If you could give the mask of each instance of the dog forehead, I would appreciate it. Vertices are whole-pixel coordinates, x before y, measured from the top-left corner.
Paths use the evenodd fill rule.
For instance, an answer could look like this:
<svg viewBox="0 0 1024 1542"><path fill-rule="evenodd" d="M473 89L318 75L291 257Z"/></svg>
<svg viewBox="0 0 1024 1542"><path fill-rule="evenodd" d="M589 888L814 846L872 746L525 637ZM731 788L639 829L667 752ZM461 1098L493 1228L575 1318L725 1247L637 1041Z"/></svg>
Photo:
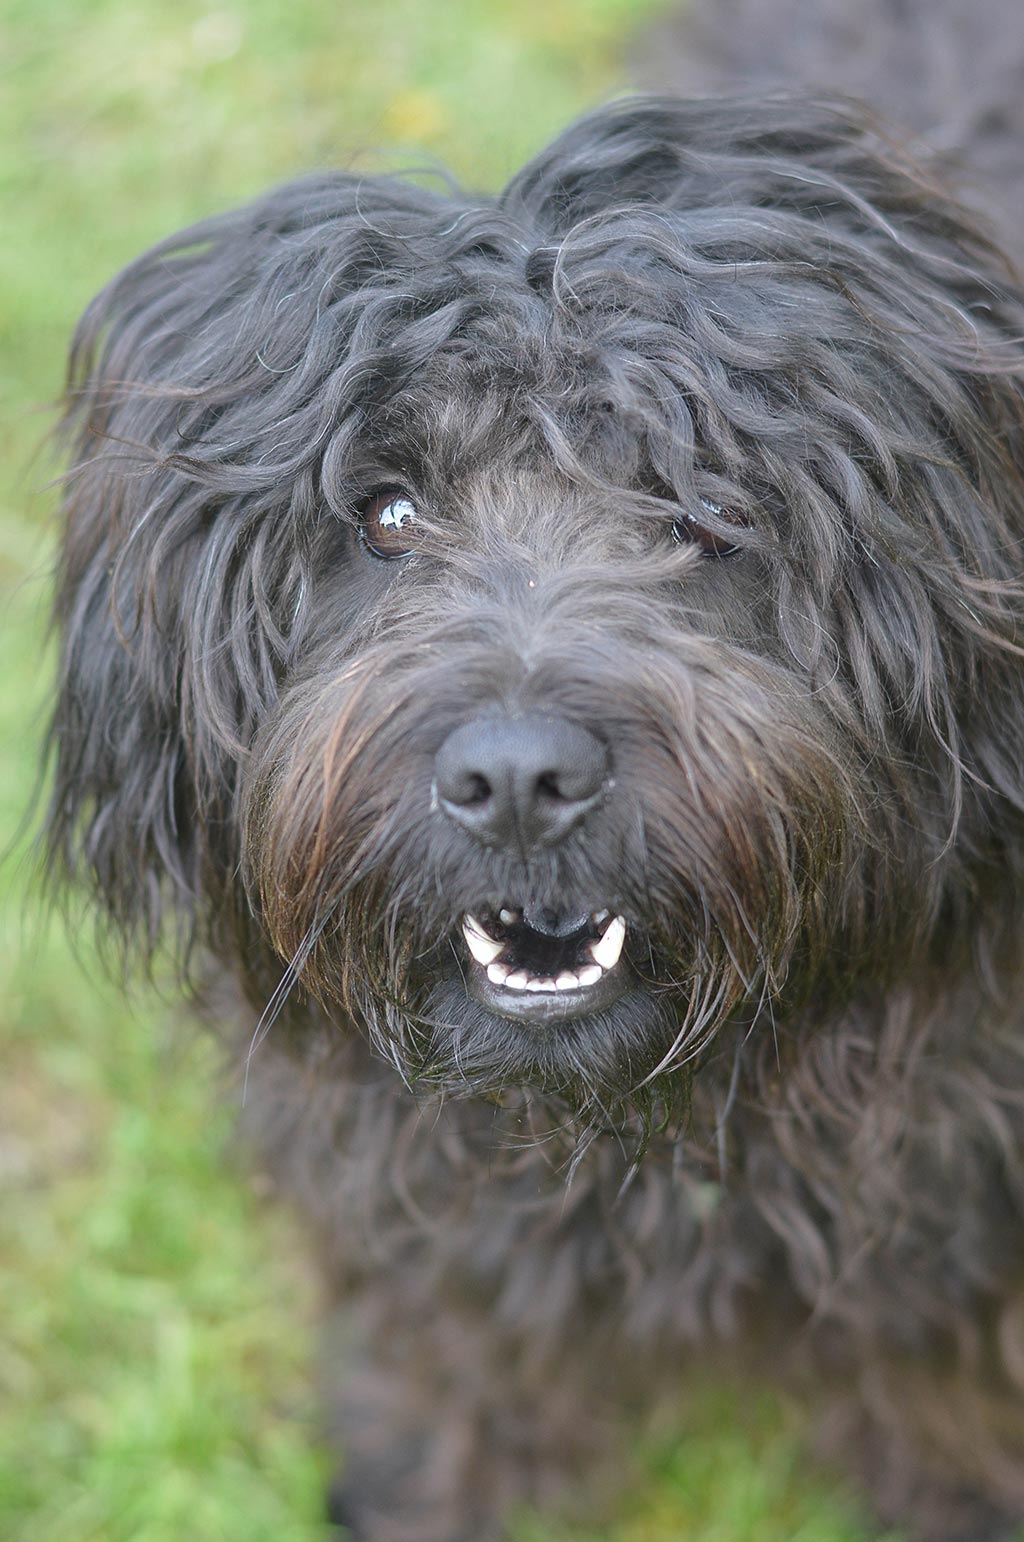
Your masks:
<svg viewBox="0 0 1024 1542"><path fill-rule="evenodd" d="M550 490L560 479L567 488L592 479L606 486L636 487L651 482L650 447L652 438L666 433L666 391L636 381L627 393L616 387L614 367L595 350L581 347L578 340L568 347L549 333L547 337L526 339L497 355L465 338L458 349L442 352L403 381L368 424L368 436L385 458L412 469L417 483L449 488L454 485L541 482ZM678 450L692 455L694 446L693 416L686 391L673 391L670 428Z"/></svg>
<svg viewBox="0 0 1024 1542"><path fill-rule="evenodd" d="M453 478L483 466L549 457L564 466L574 457L612 483L634 485L660 446L659 480L677 481L699 446L713 462L761 461L759 430L806 444L803 398L826 388L870 413L874 408L884 345L826 269L812 263L758 259L740 263L734 244L712 258L688 229L692 215L656 220L657 246L643 218L610 215L584 238L571 229L551 251L542 277L506 266L485 285L479 272L463 275L463 292L424 297L428 310L387 337L388 367L375 355L373 417L388 444ZM816 432L826 438L845 436L825 414Z"/></svg>

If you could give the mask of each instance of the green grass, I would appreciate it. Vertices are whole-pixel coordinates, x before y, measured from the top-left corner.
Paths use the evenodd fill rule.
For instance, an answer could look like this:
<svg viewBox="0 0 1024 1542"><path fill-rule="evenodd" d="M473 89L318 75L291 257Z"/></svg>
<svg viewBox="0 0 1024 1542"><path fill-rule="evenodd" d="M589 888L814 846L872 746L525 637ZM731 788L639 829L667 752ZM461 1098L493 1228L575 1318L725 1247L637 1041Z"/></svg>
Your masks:
<svg viewBox="0 0 1024 1542"><path fill-rule="evenodd" d="M310 1376L317 1295L297 1231L230 1158L231 1108L217 1098L218 1067L174 1005L142 992L128 1002L100 977L87 936L71 937L39 911L22 836L0 879L0 1302L0 1538L13 1542L302 1542L321 1537L320 1495L329 1460L318 1447ZM230 5L183 0L1 0L0 14L0 399L0 597L4 667L0 696L0 848L12 839L30 798L50 665L43 635L52 507L43 442L72 323L91 293L142 246L174 228L315 165L448 162L466 182L494 185L575 111L617 86L619 42L645 11L641 0L437 0L238 0ZM602 1542L852 1542L860 1534L801 1468L799 1440L770 1405L749 1410L719 1393L702 1401L685 1436L643 1456L644 1480ZM523 1520L521 1542L583 1542L582 1535Z"/></svg>

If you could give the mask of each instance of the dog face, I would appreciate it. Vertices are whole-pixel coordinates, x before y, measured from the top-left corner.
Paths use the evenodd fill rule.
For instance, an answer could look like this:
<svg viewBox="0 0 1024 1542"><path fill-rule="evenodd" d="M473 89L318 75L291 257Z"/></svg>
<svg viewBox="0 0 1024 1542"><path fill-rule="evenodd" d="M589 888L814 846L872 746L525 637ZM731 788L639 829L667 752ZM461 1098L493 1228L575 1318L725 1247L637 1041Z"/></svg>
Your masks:
<svg viewBox="0 0 1024 1542"><path fill-rule="evenodd" d="M1021 490L1020 302L998 260L949 203L846 113L791 104L690 104L656 100L621 104L578 123L492 201L343 176L298 184L156 248L113 283L86 316L76 349L68 422L75 446L59 604L63 654L52 844L61 862L90 875L123 934L152 943L173 914L266 994L281 968L412 1077L464 1092L524 1083L562 1094L581 1112L685 1078L721 1025L833 1011L957 946L1016 889L1024 720L1019 685Z"/></svg>

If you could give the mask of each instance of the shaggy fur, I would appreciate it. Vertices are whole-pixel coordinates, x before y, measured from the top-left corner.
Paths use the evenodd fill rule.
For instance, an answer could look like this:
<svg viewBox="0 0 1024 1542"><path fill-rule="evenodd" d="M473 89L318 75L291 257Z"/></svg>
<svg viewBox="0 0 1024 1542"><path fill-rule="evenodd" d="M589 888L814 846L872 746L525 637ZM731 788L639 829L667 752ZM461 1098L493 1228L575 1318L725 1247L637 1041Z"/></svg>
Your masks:
<svg viewBox="0 0 1024 1542"><path fill-rule="evenodd" d="M357 1343L331 1393L347 1464L337 1512L368 1539L485 1542L511 1502L551 1499L616 1444L622 1415L669 1400L717 1345L748 1368L791 1343L790 1373L815 1378L832 1447L862 1477L875 1510L928 1540L993 1538L1024 1515L1024 999L1020 939L1024 892L1024 299L1020 282L973 217L859 109L840 100L771 96L697 102L655 97L620 102L573 125L493 199L335 173L295 183L161 244L118 276L87 311L73 348L66 429L72 458L57 613L62 642L50 839L55 873L88 884L129 952L173 942L234 1045L248 1048L246 1122L276 1177L311 1214L329 1276ZM466 723L568 722L598 742L610 770L594 806L559 840L483 840L437 798L439 754ZM607 908L627 921L625 988L594 1012L524 1022L471 989L461 921L509 906L558 918ZM409 556L376 556L367 512L382 487L416 505Z"/></svg>

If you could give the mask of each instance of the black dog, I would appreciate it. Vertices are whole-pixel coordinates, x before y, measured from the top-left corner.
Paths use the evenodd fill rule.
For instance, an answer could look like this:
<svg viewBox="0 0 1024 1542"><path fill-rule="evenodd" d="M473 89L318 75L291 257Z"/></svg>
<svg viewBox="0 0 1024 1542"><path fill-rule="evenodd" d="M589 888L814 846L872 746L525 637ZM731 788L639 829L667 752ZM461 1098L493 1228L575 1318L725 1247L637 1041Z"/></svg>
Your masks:
<svg viewBox="0 0 1024 1542"><path fill-rule="evenodd" d="M270 1000L248 1059L247 1118L282 1184L301 1195L365 1351L336 1394L347 1481L338 1508L360 1536L483 1541L512 1501L549 1499L614 1439L619 1415L683 1388L695 1357L728 1337L744 1365L790 1341L828 1399L830 1444L863 1475L876 1509L929 1539L990 1537L1024 1513L1024 1010L1020 932L1024 906L1024 294L974 219L852 107L793 98L702 102L624 101L575 124L492 200L337 174L300 182L162 244L120 275L88 310L74 347L68 417L72 459L58 609L63 644L51 834L55 866L91 883L124 944L148 950L169 933L205 980L211 1013L247 1031Z"/></svg>

